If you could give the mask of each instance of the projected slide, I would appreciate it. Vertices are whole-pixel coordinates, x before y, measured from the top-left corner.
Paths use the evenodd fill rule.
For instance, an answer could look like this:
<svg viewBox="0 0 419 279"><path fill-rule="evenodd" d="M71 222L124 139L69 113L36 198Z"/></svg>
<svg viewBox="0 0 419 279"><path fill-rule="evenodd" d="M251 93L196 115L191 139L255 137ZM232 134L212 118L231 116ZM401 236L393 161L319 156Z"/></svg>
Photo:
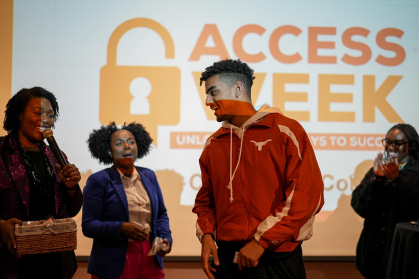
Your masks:
<svg viewBox="0 0 419 279"><path fill-rule="evenodd" d="M57 95L61 113L54 132L55 137L69 158L82 172L82 188L90 174L106 168L90 157L86 142L90 132L112 121L121 124L135 121L144 125L154 140L151 153L135 164L155 171L162 189L173 233L174 245L170 255L179 256L200 255L200 244L195 235L196 217L191 211L201 180L198 160L206 139L221 126L205 103L204 87L199 85L200 73L214 62L225 58L240 59L256 71L252 99L256 108L266 104L280 108L285 115L299 121L307 132L315 151L324 180L325 204L314 225L314 237L303 245L304 255L354 255L363 220L350 208L350 195L369 169L377 153L383 150L381 139L394 124L404 122L419 128L419 84L419 31L418 27L419 5L416 0L344 1L130 1L64 1L2 0L0 12L0 74L0 105L2 114L9 98L23 87L41 86ZM77 256L89 256L92 241L81 234L81 213L76 217L79 227Z"/></svg>

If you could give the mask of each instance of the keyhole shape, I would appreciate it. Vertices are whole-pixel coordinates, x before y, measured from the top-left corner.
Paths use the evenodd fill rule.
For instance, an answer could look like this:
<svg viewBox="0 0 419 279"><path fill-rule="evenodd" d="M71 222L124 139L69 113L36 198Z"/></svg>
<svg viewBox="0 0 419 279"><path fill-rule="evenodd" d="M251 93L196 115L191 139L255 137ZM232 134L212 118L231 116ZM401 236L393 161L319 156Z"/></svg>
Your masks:
<svg viewBox="0 0 419 279"><path fill-rule="evenodd" d="M150 104L147 98L151 92L152 88L149 80L143 77L138 77L133 80L130 85L130 94L134 97L131 102L130 107L130 115L146 115L150 114Z"/></svg>

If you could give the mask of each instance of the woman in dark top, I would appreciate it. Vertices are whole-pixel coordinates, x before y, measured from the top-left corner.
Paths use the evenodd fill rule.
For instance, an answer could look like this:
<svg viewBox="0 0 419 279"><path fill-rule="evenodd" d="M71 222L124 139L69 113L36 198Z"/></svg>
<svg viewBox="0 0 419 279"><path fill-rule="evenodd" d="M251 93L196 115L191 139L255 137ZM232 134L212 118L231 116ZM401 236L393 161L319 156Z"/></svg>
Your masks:
<svg viewBox="0 0 419 279"><path fill-rule="evenodd" d="M74 252L64 252L23 256L20 258L16 258L16 241L14 231L15 224L20 224L24 221L43 220L52 216L57 219L75 216L81 208L83 196L78 184L80 180L80 172L74 164L68 164L61 168L50 148L43 141L42 130L46 128L52 128L58 116L59 108L55 96L41 87L35 87L30 89L22 89L10 99L6 106L4 124L3 128L9 133L6 137L0 137L0 278L71 278L77 268Z"/></svg>
<svg viewBox="0 0 419 279"><path fill-rule="evenodd" d="M417 131L409 124L397 124L389 130L383 142L386 154L379 154L375 161L374 167L370 169L358 187L353 191L351 204L354 209L361 217L365 218L364 227L357 246L356 257L356 267L365 278L385 278L390 248L396 224L400 222L419 220L419 139Z"/></svg>

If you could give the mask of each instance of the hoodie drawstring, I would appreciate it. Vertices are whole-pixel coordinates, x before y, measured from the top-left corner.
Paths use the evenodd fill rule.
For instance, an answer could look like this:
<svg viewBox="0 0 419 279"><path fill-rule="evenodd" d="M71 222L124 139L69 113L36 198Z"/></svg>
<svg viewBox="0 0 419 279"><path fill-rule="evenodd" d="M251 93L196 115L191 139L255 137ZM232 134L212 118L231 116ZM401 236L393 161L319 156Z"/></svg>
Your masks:
<svg viewBox="0 0 419 279"><path fill-rule="evenodd" d="M227 188L230 189L230 202L234 201L233 200L233 191L232 182L239 165L241 157L243 140L244 136L245 129L243 125L242 131L240 147L239 155L237 164L233 173L232 172L232 126L230 126L230 180L228 185Z"/></svg>
<svg viewBox="0 0 419 279"><path fill-rule="evenodd" d="M227 129L230 128L230 179L229 183L226 187L230 190L230 202L234 201L233 200L233 195L232 182L239 165L241 157L243 140L244 136L245 128L259 121L267 115L272 113L279 114L283 115L283 113L277 108L270 107L265 104L259 110L256 114L251 117L238 129L242 129L241 141L240 146L240 151L237 164L235 169L232 174L232 133L233 125L227 121L223 121L222 127Z"/></svg>

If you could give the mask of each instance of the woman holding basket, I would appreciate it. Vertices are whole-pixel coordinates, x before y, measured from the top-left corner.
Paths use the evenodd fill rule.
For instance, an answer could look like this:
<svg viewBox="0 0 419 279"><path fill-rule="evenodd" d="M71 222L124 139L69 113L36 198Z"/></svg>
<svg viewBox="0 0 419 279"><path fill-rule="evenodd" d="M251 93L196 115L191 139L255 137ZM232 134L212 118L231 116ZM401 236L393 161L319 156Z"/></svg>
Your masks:
<svg viewBox="0 0 419 279"><path fill-rule="evenodd" d="M77 268L75 256L73 251L31 255L27 255L17 258L16 251L15 224L21 225L23 221L45 220L50 217L59 218L66 218L74 216L80 211L83 196L78 184L81 178L78 168L72 164L66 164L63 168L59 165L50 147L44 143L42 131L46 128L53 128L59 112L58 104L54 95L50 92L40 87L35 87L30 89L22 89L9 100L6 106L4 124L3 128L8 132L7 136L0 138L0 278L61 278L66 279L72 277Z"/></svg>

